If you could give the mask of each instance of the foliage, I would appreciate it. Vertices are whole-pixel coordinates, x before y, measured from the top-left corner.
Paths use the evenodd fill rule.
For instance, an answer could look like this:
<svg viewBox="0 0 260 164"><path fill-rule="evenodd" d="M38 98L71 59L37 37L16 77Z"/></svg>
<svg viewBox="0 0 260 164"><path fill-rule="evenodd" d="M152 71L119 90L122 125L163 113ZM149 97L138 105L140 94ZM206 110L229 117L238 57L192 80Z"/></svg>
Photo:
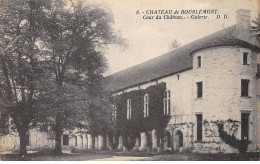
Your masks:
<svg viewBox="0 0 260 164"><path fill-rule="evenodd" d="M0 48L1 52L0 56L1 68L0 74L1 74L0 88L3 93L4 106L1 110L1 114L5 114L4 119L11 117L20 138L20 153L22 156L26 155L26 139L25 137L31 122L34 118L35 114L35 105L37 97L37 92L40 91L43 84L41 80L46 77L44 70L44 63L41 59L43 58L43 54L37 42L42 35L42 28L39 21L44 17L44 10L48 9L50 0L4 0L0 2Z"/></svg>
<svg viewBox="0 0 260 164"><path fill-rule="evenodd" d="M254 20L252 20L253 25L252 28L252 29L256 30L256 33L259 40L260 38L260 13L257 18Z"/></svg>
<svg viewBox="0 0 260 164"><path fill-rule="evenodd" d="M112 108L109 100L106 95L102 94L102 90L98 82L102 77L102 73L106 70L107 66L104 55L107 44L118 44L123 42L116 31L112 29L113 19L111 14L104 9L94 5L84 3L81 1L73 2L75 1L66 2L59 0L55 0L51 2L49 10L45 14L43 21L49 23L42 23L44 36L41 42L41 46L47 50L46 59L49 63L48 68L51 73L49 80L51 84L46 89L45 94L49 100L44 102L52 102L45 105L41 105L45 110L45 124L55 132L56 136L56 144L55 149L57 154L61 154L61 138L62 134L65 129L84 128L95 134L100 133L105 133L111 126L111 115ZM42 113L41 111L39 117L41 119Z"/></svg>
<svg viewBox="0 0 260 164"><path fill-rule="evenodd" d="M179 43L177 39L173 40L170 44L169 49L170 51L175 49L179 48L181 44Z"/></svg>
<svg viewBox="0 0 260 164"><path fill-rule="evenodd" d="M133 148L136 138L139 137L140 133L145 132L151 131L154 129L162 133L163 129L165 129L169 121L170 117L165 115L164 116L163 107L164 109L163 102L164 92L166 88L166 83L159 83L159 84L151 86L145 89L136 90L124 93L115 97L114 102L117 108L117 120L116 124L117 124L118 133L128 139L124 139L124 145L129 149ZM148 117L144 117L144 94L148 94L149 98L149 102L148 106L149 110L149 114ZM126 119L127 113L127 99L131 99L132 111L132 115L130 120Z"/></svg>
<svg viewBox="0 0 260 164"><path fill-rule="evenodd" d="M211 121L211 123L212 123L217 126L218 135L213 131L215 130L211 130L212 134L214 134L214 136L219 136L225 144L226 144L234 148L238 149L240 153L245 153L247 150L248 145L252 142L248 140L241 140L236 137L240 122L235 120L229 119L224 121L222 120ZM209 122L205 120L204 123L205 124L209 124Z"/></svg>
<svg viewBox="0 0 260 164"><path fill-rule="evenodd" d="M19 134L23 152L26 154L26 149L24 137L30 126L39 126L41 130L50 131L54 131L56 136L56 152L61 154L61 137L64 129L85 128L96 133L100 133L106 131L111 125L111 107L110 102L106 95L101 94L102 90L98 82L107 67L104 55L107 44L118 44L124 42L112 28L113 18L111 14L104 9L98 7L90 4L87 5L80 1L74 2L75 1L49 0L2 0L0 14L0 43L1 77L5 79L0 78L0 89L4 91L4 95L5 109L13 119Z"/></svg>

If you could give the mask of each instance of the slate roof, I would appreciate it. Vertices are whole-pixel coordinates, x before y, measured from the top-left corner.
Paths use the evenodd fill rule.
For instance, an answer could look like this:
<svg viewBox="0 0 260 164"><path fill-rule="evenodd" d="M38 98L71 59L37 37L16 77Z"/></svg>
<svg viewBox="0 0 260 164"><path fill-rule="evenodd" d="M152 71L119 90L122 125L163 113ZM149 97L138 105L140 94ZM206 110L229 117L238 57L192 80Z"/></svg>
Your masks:
<svg viewBox="0 0 260 164"><path fill-rule="evenodd" d="M129 68L106 77L101 81L106 90L108 90L112 92L116 92L130 87L137 86L141 84L174 74L191 69L192 69L192 58L191 53L197 50L217 46L239 46L249 48L259 52L259 48L251 44L241 40L237 38L232 35L236 28L236 24L230 27L217 32L195 41L179 48L163 55Z"/></svg>

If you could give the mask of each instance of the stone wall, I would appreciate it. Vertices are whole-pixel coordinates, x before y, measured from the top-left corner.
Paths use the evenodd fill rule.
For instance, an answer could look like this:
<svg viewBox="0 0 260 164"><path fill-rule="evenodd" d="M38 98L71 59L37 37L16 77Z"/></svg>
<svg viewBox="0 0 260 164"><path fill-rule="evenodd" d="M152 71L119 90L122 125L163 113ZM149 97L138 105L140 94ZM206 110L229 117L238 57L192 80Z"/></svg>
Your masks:
<svg viewBox="0 0 260 164"><path fill-rule="evenodd" d="M194 112L193 122L196 122L195 114L203 114L203 120L224 120L231 119L241 121L241 112L250 112L249 131L249 139L256 144L257 128L256 124L257 108L256 90L257 82L256 74L257 72L257 54L248 49L239 47L214 47L195 52L193 55L193 92L192 98L193 114ZM245 97L241 97L241 79L249 79L249 96ZM203 98L197 98L197 88L196 83L202 81L203 83ZM243 65L243 52L247 52L249 54L248 61L248 65ZM197 68L197 57L201 55L201 68ZM241 138L241 128L238 128L237 138ZM206 138L205 133L203 133L203 140ZM197 137L195 132L195 142ZM252 149L257 149L254 145ZM196 125L195 130L196 132Z"/></svg>
<svg viewBox="0 0 260 164"><path fill-rule="evenodd" d="M54 148L55 144L55 142L54 138L51 138L47 133L41 132L35 129L31 129L29 132L29 143L27 147L27 150L38 150L44 148ZM0 138L0 152L12 151L16 151L19 150L20 146L20 139L18 134L17 133L13 133L8 135L2 136Z"/></svg>

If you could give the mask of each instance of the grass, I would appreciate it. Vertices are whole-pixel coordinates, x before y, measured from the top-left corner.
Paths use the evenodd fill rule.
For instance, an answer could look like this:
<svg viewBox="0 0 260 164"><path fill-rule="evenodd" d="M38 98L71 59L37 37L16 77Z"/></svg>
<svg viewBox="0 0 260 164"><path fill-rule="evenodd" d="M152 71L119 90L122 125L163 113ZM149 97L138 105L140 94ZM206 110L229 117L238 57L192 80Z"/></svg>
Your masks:
<svg viewBox="0 0 260 164"><path fill-rule="evenodd" d="M166 152L158 154L159 153L135 152L129 152L107 151L103 151L89 150L79 151L74 154L63 154L57 156L53 155L53 151L49 150L50 151L42 150L40 152L28 154L23 160L32 161L80 161L100 159L108 158L115 159L114 156L135 157L149 157L141 160L150 161L246 161L259 161L259 153L249 153L245 155L233 154L206 154L184 153L172 153ZM8 161L12 161L21 160L18 154L6 154L1 156L1 160Z"/></svg>
<svg viewBox="0 0 260 164"><path fill-rule="evenodd" d="M182 153L184 154L178 153L174 153L174 154L156 155L144 160L153 161L258 161L259 159L259 153L248 153L244 155L234 154L205 154L187 153Z"/></svg>

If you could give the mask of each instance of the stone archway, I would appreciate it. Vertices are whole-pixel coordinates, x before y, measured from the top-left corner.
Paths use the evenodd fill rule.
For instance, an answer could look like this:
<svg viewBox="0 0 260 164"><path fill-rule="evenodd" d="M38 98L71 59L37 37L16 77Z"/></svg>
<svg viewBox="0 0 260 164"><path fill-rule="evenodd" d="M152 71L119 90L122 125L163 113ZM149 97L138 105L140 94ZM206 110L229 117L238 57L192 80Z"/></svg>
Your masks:
<svg viewBox="0 0 260 164"><path fill-rule="evenodd" d="M170 132L168 131L165 132L164 141L164 148L165 150L169 150L169 148L170 148L172 144Z"/></svg>
<svg viewBox="0 0 260 164"><path fill-rule="evenodd" d="M183 150L183 134L181 130L176 130L174 134L174 149L175 151L179 151L179 152Z"/></svg>

